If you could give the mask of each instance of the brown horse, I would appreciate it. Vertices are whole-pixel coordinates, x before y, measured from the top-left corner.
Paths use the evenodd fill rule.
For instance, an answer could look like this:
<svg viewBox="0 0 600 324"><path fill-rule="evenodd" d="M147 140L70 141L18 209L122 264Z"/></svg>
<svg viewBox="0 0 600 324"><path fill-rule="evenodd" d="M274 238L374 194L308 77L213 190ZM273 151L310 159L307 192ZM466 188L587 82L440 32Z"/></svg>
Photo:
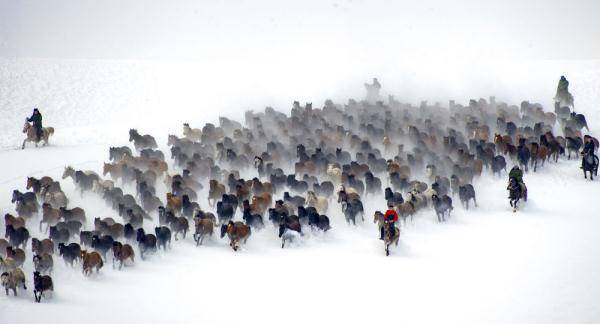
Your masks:
<svg viewBox="0 0 600 324"><path fill-rule="evenodd" d="M38 179L34 177L27 177L26 188L27 190L31 189L39 198L42 193L42 189L46 186L52 185L53 179L50 177L45 176L40 179Z"/></svg>
<svg viewBox="0 0 600 324"><path fill-rule="evenodd" d="M252 198L251 207L253 211L257 214L264 215L268 208L271 206L272 202L272 198L271 194L264 192L263 193L256 195L255 194Z"/></svg>
<svg viewBox="0 0 600 324"><path fill-rule="evenodd" d="M7 259L12 259L14 260L17 267L21 267L24 264L26 257L25 251L22 249L9 246L9 247L6 248L6 255Z"/></svg>
<svg viewBox="0 0 600 324"><path fill-rule="evenodd" d="M45 254L43 253L53 254L54 252L54 245L53 241L49 239L45 239L39 240L36 238L32 238L32 252L35 254Z"/></svg>
<svg viewBox="0 0 600 324"><path fill-rule="evenodd" d="M14 296L17 296L17 288L20 284L25 291L26 287L26 281L24 273L21 269L17 268L12 270L9 272L2 273L0 277L0 281L5 290L7 297L9 294L9 290L13 290Z"/></svg>
<svg viewBox="0 0 600 324"><path fill-rule="evenodd" d="M4 218L5 218L5 225L13 225L13 226L15 229L23 227L25 227L26 223L25 219L23 217L19 216L16 217L12 215L7 213Z"/></svg>
<svg viewBox="0 0 600 324"><path fill-rule="evenodd" d="M545 145L541 145L535 142L534 142L530 144L531 160L531 166L533 167L533 171L536 172L538 164L538 162L541 162L542 167L543 166L548 156L548 149Z"/></svg>
<svg viewBox="0 0 600 324"><path fill-rule="evenodd" d="M485 126L481 126L474 129L472 134L472 138L479 141L481 140L487 142L489 139L489 128L486 124Z"/></svg>
<svg viewBox="0 0 600 324"><path fill-rule="evenodd" d="M222 195L226 193L226 189L224 185L220 183L216 180L213 179L209 181L209 189L208 202L211 207L213 207L218 199L221 199Z"/></svg>
<svg viewBox="0 0 600 324"><path fill-rule="evenodd" d="M42 230L42 223L46 223L47 224L46 228L46 232L47 232L49 227L51 226L55 226L59 221L60 223L61 218L59 210L54 208L48 203L43 203L42 206L42 219L40 220L39 227L41 232Z"/></svg>
<svg viewBox="0 0 600 324"><path fill-rule="evenodd" d="M513 143L512 139L509 135L505 135L503 136L499 134L496 133L494 136L494 142L496 146L497 151L502 152L504 153L502 154L506 154L507 145L512 145Z"/></svg>
<svg viewBox="0 0 600 324"><path fill-rule="evenodd" d="M214 222L210 218L206 218L194 217L195 225L195 232L193 237L196 242L197 246L202 244L203 240L206 235L212 236L214 228Z"/></svg>
<svg viewBox="0 0 600 324"><path fill-rule="evenodd" d="M114 241L112 248L114 257L113 260L113 269L115 266L115 262L119 260L119 270L121 270L125 261L129 259L134 262L135 253L131 245L127 244L122 244L118 241Z"/></svg>
<svg viewBox="0 0 600 324"><path fill-rule="evenodd" d="M6 251L6 248L12 245L10 245L10 244L6 239L0 238L0 251Z"/></svg>
<svg viewBox="0 0 600 324"><path fill-rule="evenodd" d="M15 262L15 260L9 258L5 259L4 258L0 256L0 271L11 271L17 268L17 266Z"/></svg>
<svg viewBox="0 0 600 324"><path fill-rule="evenodd" d="M36 130L26 119L23 129L23 133L25 133L27 137L22 144L22 149L24 149L26 142L34 142L36 147L40 141L44 141L43 146L49 145L49 137L54 134L54 127L42 127L42 137L38 141Z"/></svg>
<svg viewBox="0 0 600 324"><path fill-rule="evenodd" d="M400 217L403 219L404 223L406 223L406 219L407 219L409 215L411 217L411 221L412 223L414 212L415 214L416 210L415 206L412 201L405 201L405 202L395 207Z"/></svg>
<svg viewBox="0 0 600 324"><path fill-rule="evenodd" d="M184 137L192 141L200 141L202 136L202 133L201 129L195 128L191 128L189 124L184 122L183 127L183 133Z"/></svg>
<svg viewBox="0 0 600 324"><path fill-rule="evenodd" d="M180 197L178 197L172 193L168 192L166 195L167 204L167 208L171 209L174 213L181 213L182 207L182 201Z"/></svg>
<svg viewBox="0 0 600 324"><path fill-rule="evenodd" d="M110 174L111 180L115 181L123 176L123 167L125 164L121 162L116 162L118 163L104 163L103 168L103 175L106 176L106 174Z"/></svg>
<svg viewBox="0 0 600 324"><path fill-rule="evenodd" d="M83 270L82 271L84 275L90 275L92 272L95 267L97 273L99 272L100 268L102 268L104 263L101 256L98 252L92 251L94 252L87 252L87 250L83 250L79 253L83 261L82 266Z"/></svg>
<svg viewBox="0 0 600 324"><path fill-rule="evenodd" d="M239 247L238 244L241 241L244 245L251 234L251 228L247 225L242 222L237 222L229 221L230 223L221 225L221 239L227 234L230 240L230 247L235 251L237 251Z"/></svg>

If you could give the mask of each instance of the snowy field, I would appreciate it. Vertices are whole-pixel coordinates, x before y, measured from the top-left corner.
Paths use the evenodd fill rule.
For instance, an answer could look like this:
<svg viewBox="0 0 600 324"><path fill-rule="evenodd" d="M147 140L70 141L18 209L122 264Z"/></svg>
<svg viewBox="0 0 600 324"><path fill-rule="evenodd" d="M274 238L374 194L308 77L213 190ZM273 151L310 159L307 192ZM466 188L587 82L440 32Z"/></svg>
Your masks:
<svg viewBox="0 0 600 324"><path fill-rule="evenodd" d="M329 205L333 229L326 234L311 233L296 245L282 250L273 227L255 233L239 253L233 253L225 240L214 237L204 246L197 248L191 238L173 243L173 248L118 271L108 261L98 276L83 277L80 268L70 269L55 255L54 296L35 305L31 289L16 298L0 295L0 323L244 323L378 323L600 323L600 273L600 219L595 199L600 196L600 184L584 180L577 161L560 160L558 164L551 164L525 176L531 199L514 215L506 198L506 177L496 178L486 173L474 183L480 207L467 211L457 205L450 222L438 224L432 209L417 213L414 223L403 227L399 246L386 258L372 216L375 209L385 209L383 198L366 200L366 222L357 227L346 226L337 204ZM142 61L0 59L0 214L15 211L10 201L12 189L24 190L27 176L60 178L65 165L101 172L102 162L108 160L108 146L127 145L127 130L132 127L155 136L164 151L168 134L181 135L181 123L186 121L197 127L222 115L240 120L245 109L262 110L267 104L287 113L296 98L320 106L327 97L339 101L363 96L362 81L372 76L361 71L332 75L337 66L321 80L296 66L292 72L273 69L253 80L251 71L223 71L198 62L181 63ZM403 102L439 101L445 106L449 98L466 104L468 99L496 95L498 100L542 102L549 111L558 78L562 73L568 76L578 112L585 113L593 135L600 131L600 61L542 62L499 62L449 67L436 78L436 65L403 66L378 74L385 91ZM50 147L16 150L22 140L21 127L34 105L42 109L45 125L57 128ZM60 182L73 205L85 208L89 218L118 216L92 193L80 197L69 178ZM24 272L32 274L30 248ZM28 227L39 235L35 221ZM208 208L205 198L200 198L201 206Z"/></svg>

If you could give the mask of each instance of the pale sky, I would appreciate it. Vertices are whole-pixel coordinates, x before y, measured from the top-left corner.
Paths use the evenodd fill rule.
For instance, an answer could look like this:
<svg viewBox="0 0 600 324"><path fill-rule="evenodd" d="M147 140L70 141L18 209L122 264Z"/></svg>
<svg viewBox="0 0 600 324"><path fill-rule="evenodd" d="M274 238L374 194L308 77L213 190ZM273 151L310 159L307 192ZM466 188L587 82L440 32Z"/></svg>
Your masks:
<svg viewBox="0 0 600 324"><path fill-rule="evenodd" d="M600 0L557 1L553 0L452 1L432 0L408 1L358 0L314 0L292 1L228 0L177 1L135 0L0 0L0 57L143 59L183 59L251 61L255 58L279 60L286 59L334 60L340 57L352 57L358 60L366 59L397 60L424 57L571 59L600 59Z"/></svg>

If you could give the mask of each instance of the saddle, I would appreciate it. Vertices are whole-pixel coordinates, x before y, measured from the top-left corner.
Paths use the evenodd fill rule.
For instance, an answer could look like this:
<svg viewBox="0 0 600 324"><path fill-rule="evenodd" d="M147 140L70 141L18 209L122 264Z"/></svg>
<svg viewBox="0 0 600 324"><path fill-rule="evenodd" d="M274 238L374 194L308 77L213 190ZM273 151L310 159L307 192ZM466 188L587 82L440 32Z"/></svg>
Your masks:
<svg viewBox="0 0 600 324"><path fill-rule="evenodd" d="M390 232L392 240L395 236L398 230L396 227L397 226L393 226L389 229L392 231Z"/></svg>

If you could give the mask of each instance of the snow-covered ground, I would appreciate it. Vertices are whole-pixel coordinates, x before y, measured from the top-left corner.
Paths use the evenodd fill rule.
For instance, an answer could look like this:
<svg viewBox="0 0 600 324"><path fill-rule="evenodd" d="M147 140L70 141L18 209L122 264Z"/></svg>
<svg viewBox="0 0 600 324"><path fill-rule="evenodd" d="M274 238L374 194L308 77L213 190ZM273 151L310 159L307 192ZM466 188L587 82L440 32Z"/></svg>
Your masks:
<svg viewBox="0 0 600 324"><path fill-rule="evenodd" d="M475 183L479 207L468 211L458 206L449 223L437 224L433 210L420 212L413 223L404 227L400 245L386 258L371 217L374 210L384 208L383 198L366 200L366 222L357 227L346 226L337 205L331 203L333 229L326 234L309 234L298 244L282 250L273 228L254 233L241 252L233 253L225 241L215 237L203 247L196 247L190 237L173 243L173 248L119 271L106 264L99 274L86 279L79 268L70 269L56 256L53 277L56 289L54 297L35 305L30 289L17 298L0 295L0 323L65 323L85 321L91 323L251 323L370 322L453 323L598 323L600 319L600 237L597 233L600 223L594 198L600 196L599 183L584 180L576 162L563 160L526 175L530 200L514 215L506 201L505 178L494 178L487 173ZM127 128L136 127L155 136L164 150L168 133L181 134L180 124L186 120L196 127L221 115L240 118L244 109L261 109L268 104L286 112L295 98L321 105L326 98L343 99L362 96L363 70L333 75L324 66L323 79L296 66L285 72L272 69L258 77L251 68L229 72L197 62L112 61L4 59L0 62L0 213L12 212L11 190L25 188L26 176L50 176L60 178L64 165L99 171L108 156L108 146L127 145ZM496 95L498 99L517 103L523 99L542 102L548 110L559 75L567 74L578 110L586 114L593 134L600 132L600 116L596 106L600 99L600 61L533 61L466 64L435 73L441 65L408 65L387 71L374 69L388 93L394 93L399 100L417 103L421 100L466 102L472 97ZM22 120L37 105L44 114L45 124L57 128L50 147L16 150L22 139ZM79 197L69 179L61 182L73 205L85 208L89 218L116 216L94 193ZM32 267L30 252L24 269L30 275Z"/></svg>

